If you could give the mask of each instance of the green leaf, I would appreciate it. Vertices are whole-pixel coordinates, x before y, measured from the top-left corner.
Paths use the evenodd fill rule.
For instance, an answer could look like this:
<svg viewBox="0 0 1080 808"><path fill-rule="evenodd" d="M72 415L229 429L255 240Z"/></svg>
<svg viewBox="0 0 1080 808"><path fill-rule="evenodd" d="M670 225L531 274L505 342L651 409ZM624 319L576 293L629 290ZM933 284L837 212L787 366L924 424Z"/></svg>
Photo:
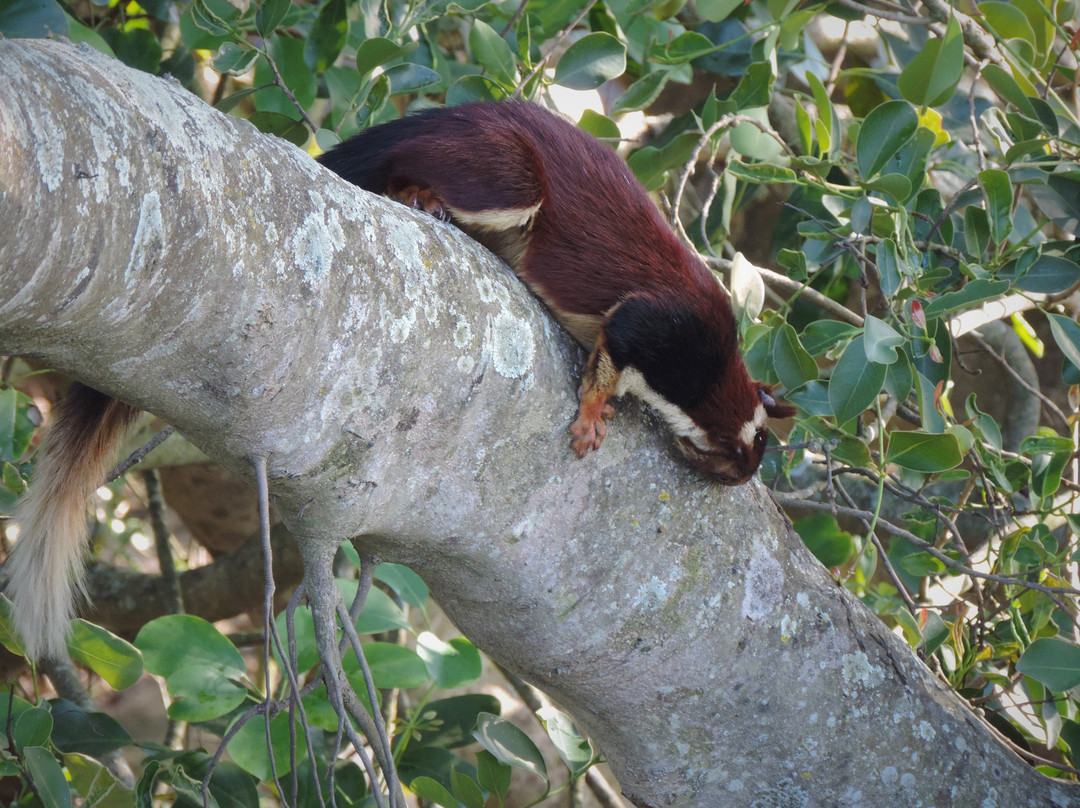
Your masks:
<svg viewBox="0 0 1080 808"><path fill-rule="evenodd" d="M221 670L214 667L201 668L188 666L180 668L166 677L166 685L172 701L167 710L169 717L174 720L192 722L207 721L227 715L243 703L247 696L246 689Z"/></svg>
<svg viewBox="0 0 1080 808"><path fill-rule="evenodd" d="M829 568L841 566L851 558L857 549L853 536L839 527L836 517L828 513L815 513L794 521L793 526L807 547L822 564Z"/></svg>
<svg viewBox="0 0 1080 808"><path fill-rule="evenodd" d="M944 38L931 37L898 76L898 88L903 98L916 106L939 106L945 104L953 95L964 69L964 45L962 31L954 15L950 16ZM986 4L980 4L980 12Z"/></svg>
<svg viewBox="0 0 1080 808"><path fill-rule="evenodd" d="M446 92L446 106L458 106L462 104L480 101L495 101L505 99L508 93L502 86L489 77L476 75L466 75L454 82Z"/></svg>
<svg viewBox="0 0 1080 808"><path fill-rule="evenodd" d="M400 607L383 591L373 587L368 593L364 606L356 623L356 631L361 634L375 634L400 629L412 631L411 625ZM347 605L354 600L358 586L355 580L337 579L336 583Z"/></svg>
<svg viewBox="0 0 1080 808"><path fill-rule="evenodd" d="M277 136L299 147L303 146L306 142L309 134L305 125L299 120L282 113L270 111L258 111L253 113L248 117L248 121L260 131Z"/></svg>
<svg viewBox="0 0 1080 808"><path fill-rule="evenodd" d="M595 757L589 741L581 736L569 715L551 706L545 706L537 712L557 752L569 771L571 780L578 777L586 770Z"/></svg>
<svg viewBox="0 0 1080 808"><path fill-rule="evenodd" d="M602 32L596 32L583 37L570 46L560 59L556 68L554 79L555 83L576 90L592 90L609 80L616 78L624 73L626 66L626 46L612 35Z"/></svg>
<svg viewBox="0 0 1080 808"><path fill-rule="evenodd" d="M276 66L281 78L292 93L300 106L307 109L313 104L318 92L318 82L316 74L306 65L304 40L281 33L276 33L268 39L268 56ZM256 63L253 85L261 88L254 96L257 111L278 113L290 119L299 118L296 104L277 85L277 78L267 59L259 59ZM282 136L280 131L263 128L268 125L264 123L258 128ZM230 8L229 4L221 0L223 5Z"/></svg>
<svg viewBox="0 0 1080 808"><path fill-rule="evenodd" d="M224 113L228 112L243 100L256 92L256 88L247 88L231 94L225 97L215 105L215 108Z"/></svg>
<svg viewBox="0 0 1080 808"><path fill-rule="evenodd" d="M435 780L429 777L422 776L415 779L409 784L409 788L420 798L446 808L460 808L457 799L442 785Z"/></svg>
<svg viewBox="0 0 1080 808"><path fill-rule="evenodd" d="M906 101L895 100L881 104L867 115L859 131L856 152L858 167L863 178L869 180L883 170L905 144L912 138L918 127L918 119L916 113Z"/></svg>
<svg viewBox="0 0 1080 808"><path fill-rule="evenodd" d="M896 244L892 239L884 239L877 248L876 259L882 290L888 297L894 296L902 286L903 280L901 269L901 263Z"/></svg>
<svg viewBox="0 0 1080 808"><path fill-rule="evenodd" d="M859 329L854 325L836 320L829 320L821 319L809 323L801 334L801 342L804 347L812 356L817 357L822 355L832 348L840 344Z"/></svg>
<svg viewBox="0 0 1080 808"><path fill-rule="evenodd" d="M933 299L924 309L927 320L932 320L952 313L956 311L969 308L978 303L997 298L1008 292L1010 285L1008 281L994 280L980 278L968 282L960 291L945 293Z"/></svg>
<svg viewBox="0 0 1080 808"><path fill-rule="evenodd" d="M81 796L83 808L133 808L134 796L133 790L122 783L98 761L88 756L76 753L63 755L63 765L69 776L69 787L77 795Z"/></svg>
<svg viewBox="0 0 1080 808"><path fill-rule="evenodd" d="M542 755L530 738L521 730L511 723L494 715L484 713L479 716L473 735L487 751L503 764L529 771L547 781L548 777L545 762Z"/></svg>
<svg viewBox="0 0 1080 808"><path fill-rule="evenodd" d="M616 114L644 109L653 103L663 89L671 75L670 70L662 69L647 74L635 82L618 98L613 107L612 113Z"/></svg>
<svg viewBox="0 0 1080 808"><path fill-rule="evenodd" d="M51 735L53 745L61 752L67 754L79 753L98 758L108 753L132 744L133 740L130 734L114 719L106 713L86 711L74 703L61 698L50 701L51 714L55 725Z"/></svg>
<svg viewBox="0 0 1080 808"><path fill-rule="evenodd" d="M749 109L768 107L771 99L771 92L775 74L772 61L762 61L751 64L742 75L738 84L729 97L730 102L735 104L735 110L741 112ZM761 118L762 123L768 123L768 116Z"/></svg>
<svg viewBox="0 0 1080 808"><path fill-rule="evenodd" d="M169 783L179 798L178 803L185 803L190 806L206 806L206 808L220 808L212 792L204 796L204 791L201 780L188 775L182 766L175 766L170 773Z"/></svg>
<svg viewBox="0 0 1080 808"><path fill-rule="evenodd" d="M476 781L456 769L452 769L450 773L453 794L468 808L484 808L485 804L484 794Z"/></svg>
<svg viewBox="0 0 1080 808"><path fill-rule="evenodd" d="M963 454L956 436L951 433L934 433L918 431L892 431L890 435L886 461L917 472L932 473L954 468L962 462Z"/></svg>
<svg viewBox="0 0 1080 808"><path fill-rule="evenodd" d="M54 0L8 0L0 5L0 35L11 38L44 38L52 36L66 36L69 32L69 18L60 5Z"/></svg>
<svg viewBox="0 0 1080 808"><path fill-rule="evenodd" d="M1080 684L1080 649L1075 645L1056 638L1037 638L1024 652L1016 664L1016 670L1043 684L1050 690L1056 693L1064 692Z"/></svg>
<svg viewBox="0 0 1080 808"><path fill-rule="evenodd" d="M18 461L26 451L35 431L35 426L28 413L33 404L28 396L12 388L0 389L0 460L13 463Z"/></svg>
<svg viewBox="0 0 1080 808"><path fill-rule="evenodd" d="M872 315L867 315L864 327L865 338L864 343L867 356L869 360L880 364L891 365L898 359L897 348L905 343L905 338L884 321Z"/></svg>
<svg viewBox="0 0 1080 808"><path fill-rule="evenodd" d="M117 58L130 67L150 73L157 72L162 56L162 47L154 33L147 29L137 28L124 31L117 28L106 28L101 30L101 35L114 52Z"/></svg>
<svg viewBox="0 0 1080 808"><path fill-rule="evenodd" d="M896 202L901 203L908 199L911 195L913 187L909 178L903 174L895 172L889 172L867 182L866 187L871 190L885 193L893 197ZM899 157L894 155L894 162L898 162Z"/></svg>
<svg viewBox="0 0 1080 808"><path fill-rule="evenodd" d="M311 610L309 606L303 605L296 608L293 615L293 633L297 655L296 668L299 673L312 669L318 662L318 653L316 645L315 632ZM278 634L283 639L288 636L288 627L287 614L284 609L275 619L275 623ZM274 658L280 667L285 668L276 647L272 647Z"/></svg>
<svg viewBox="0 0 1080 808"><path fill-rule="evenodd" d="M304 61L316 73L324 73L335 61L345 45L348 29L347 9L346 0L327 0L319 11L304 45Z"/></svg>
<svg viewBox="0 0 1080 808"><path fill-rule="evenodd" d="M104 628L77 617L71 624L71 633L68 639L67 648L73 659L91 669L100 676L115 690L122 690L131 686L141 677L143 670L142 654L135 646Z"/></svg>
<svg viewBox="0 0 1080 808"><path fill-rule="evenodd" d="M971 256L978 258L984 254L990 243L990 228L985 209L969 205L964 212L964 231L965 245Z"/></svg>
<svg viewBox="0 0 1080 808"><path fill-rule="evenodd" d="M914 384L914 371L906 352L898 351L898 361L888 365L884 385L887 392L899 401L906 401Z"/></svg>
<svg viewBox="0 0 1080 808"><path fill-rule="evenodd" d="M1052 313L1046 313L1055 341L1067 360L1076 366L1080 368L1080 325L1070 318Z"/></svg>
<svg viewBox="0 0 1080 808"><path fill-rule="evenodd" d="M502 763L490 752L485 749L480 751L476 754L478 782L482 788L501 797L505 796L509 789L512 775L512 768Z"/></svg>
<svg viewBox="0 0 1080 808"><path fill-rule="evenodd" d="M236 43L228 42L222 45L211 64L214 70L223 75L239 76L249 71L259 55L257 51L249 47L243 47Z"/></svg>
<svg viewBox="0 0 1080 808"><path fill-rule="evenodd" d="M259 6L256 15L256 29L262 38L268 38L284 19L290 8L291 0L264 0Z"/></svg>
<svg viewBox="0 0 1080 808"><path fill-rule="evenodd" d="M637 150L628 159L627 163L642 184L649 190L657 189L665 182L668 170L684 166L700 137L692 132L685 132L673 138L662 148L647 146Z"/></svg>
<svg viewBox="0 0 1080 808"><path fill-rule="evenodd" d="M20 752L26 747L43 746L47 743L53 728L53 718L49 711L41 707L33 707L19 715L13 723L12 737L14 741L16 750Z"/></svg>
<svg viewBox="0 0 1080 808"><path fill-rule="evenodd" d="M789 324L785 324L775 332L772 349L772 354L776 373L782 385L788 390L795 390L807 382L818 378L818 368L813 358L801 344L794 328Z"/></svg>
<svg viewBox="0 0 1080 808"><path fill-rule="evenodd" d="M1013 285L1025 292L1048 294L1057 294L1068 290L1080 280L1080 265L1068 259L1052 255L1040 255L1028 269L1017 277L1013 277L1007 272L1000 272L998 277L1011 279Z"/></svg>
<svg viewBox="0 0 1080 808"><path fill-rule="evenodd" d="M903 557L900 562L903 569L911 575L918 577L934 574L940 574L946 570L946 566L941 560L926 552L915 552Z"/></svg>
<svg viewBox="0 0 1080 808"><path fill-rule="evenodd" d="M362 647L376 687L380 689L407 689L428 684L431 678L423 660L414 650L391 643L381 642L365 642ZM344 664L346 672L350 674L350 680L360 675L359 664L351 650L345 657Z"/></svg>
<svg viewBox="0 0 1080 808"><path fill-rule="evenodd" d="M190 615L167 615L148 622L136 637L135 645L142 653L144 666L149 672L166 677L184 668L206 669L213 668L238 678L246 676L246 668L243 658L234 645L211 624L204 619Z"/></svg>
<svg viewBox="0 0 1080 808"><path fill-rule="evenodd" d="M730 131L729 138L732 149L745 157L756 160L772 160L778 157L782 152L781 145L770 135L750 122L741 122ZM771 126L768 119L768 112L766 107L748 107L740 111L743 115L757 120L767 128Z"/></svg>
<svg viewBox="0 0 1080 808"><path fill-rule="evenodd" d="M428 67L409 62L389 67L383 74L389 82L390 90L390 95L398 95L412 93L424 88L433 86L442 82L442 76L436 71Z"/></svg>
<svg viewBox="0 0 1080 808"><path fill-rule="evenodd" d="M1023 11L1010 3L993 0L985 0L978 5L979 13L984 16L985 22L991 30L997 34L1002 40L1019 39L1029 45L1033 52L1036 45L1035 33Z"/></svg>
<svg viewBox="0 0 1080 808"><path fill-rule="evenodd" d="M668 65L678 65L687 63L699 57L717 50L717 46L705 36L695 31L688 31L665 43L654 43L650 53L650 59Z"/></svg>
<svg viewBox="0 0 1080 808"><path fill-rule="evenodd" d="M61 767L49 750L40 746L30 746L22 751L28 775L33 783L37 794L40 798L44 808L71 808L71 796L68 784Z"/></svg>
<svg viewBox="0 0 1080 808"><path fill-rule="evenodd" d="M355 59L355 65L357 72L361 75L366 75L375 68L411 50L389 39L381 37L374 37L365 40L358 46Z"/></svg>
<svg viewBox="0 0 1080 808"><path fill-rule="evenodd" d="M822 156L829 154L834 140L833 135L836 122L836 118L828 92L819 78L810 71L806 71L805 78L813 95L818 114L814 123L819 149Z"/></svg>
<svg viewBox="0 0 1080 808"><path fill-rule="evenodd" d="M591 109L587 109L582 112L581 118L578 123L579 128L597 138L615 140L619 139L621 135L618 125L614 120Z"/></svg>
<svg viewBox="0 0 1080 808"><path fill-rule="evenodd" d="M745 4L745 0L698 0L695 7L698 15L705 21L714 22L718 22L724 20Z"/></svg>
<svg viewBox="0 0 1080 808"><path fill-rule="evenodd" d="M390 563L379 563L374 570L374 577L391 587L403 601L414 607L420 608L424 606L428 599L430 594L428 587L421 577L408 567L403 565Z"/></svg>
<svg viewBox="0 0 1080 808"><path fill-rule="evenodd" d="M491 26L481 20L474 20L472 29L469 34L469 46L478 63L486 69L494 79L507 87L512 87L517 83L518 73L514 57L509 45Z"/></svg>
<svg viewBox="0 0 1080 808"><path fill-rule="evenodd" d="M464 686L477 680L482 672L480 655L474 645L464 637L456 637L445 643L432 633L423 631L417 638L417 652L424 663L428 672L441 689L449 689Z"/></svg>
<svg viewBox="0 0 1080 808"><path fill-rule="evenodd" d="M1035 111L1026 94L1012 75L1003 68L995 64L990 64L983 68L982 76L998 95L1014 105L1022 112L1031 117L1036 117Z"/></svg>
<svg viewBox="0 0 1080 808"><path fill-rule="evenodd" d="M991 235L995 243L1002 244L1006 241L1013 228L1011 214L1013 198L1011 184L1007 172L996 169L988 169L979 173L979 178L987 205L987 213L990 223Z"/></svg>
<svg viewBox="0 0 1080 808"><path fill-rule="evenodd" d="M270 756L267 746L265 720L263 716L255 716L244 724L234 735L228 746L229 755L238 766L262 782L271 782L273 777ZM281 778L291 771L291 746L289 716L286 711L276 716L270 723L271 747L277 774ZM297 738L304 738L304 729L298 717L294 725ZM300 748L303 748L303 742L299 741ZM197 804L201 805L201 796Z"/></svg>
<svg viewBox="0 0 1080 808"><path fill-rule="evenodd" d="M864 348L864 336L859 336L848 345L834 369L829 382L829 401L836 419L837 426L842 425L861 414L874 403L880 393L886 374L886 366L869 361Z"/></svg>

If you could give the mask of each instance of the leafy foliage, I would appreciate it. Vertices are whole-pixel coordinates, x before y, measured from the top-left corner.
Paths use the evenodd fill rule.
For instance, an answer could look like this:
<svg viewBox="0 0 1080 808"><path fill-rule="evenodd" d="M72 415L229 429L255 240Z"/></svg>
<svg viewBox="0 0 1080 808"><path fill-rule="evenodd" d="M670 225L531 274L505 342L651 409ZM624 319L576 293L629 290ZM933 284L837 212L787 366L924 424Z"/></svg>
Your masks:
<svg viewBox="0 0 1080 808"><path fill-rule="evenodd" d="M974 18L939 3L911 4L899 25L879 27L864 5L789 0L388 0L91 2L71 6L49 0L17 0L0 8L0 31L9 36L68 35L148 72L170 73L216 106L300 145L325 148L370 125L427 105L519 96L547 101L558 89L604 89L606 102L581 115L582 128L615 139L628 112L666 110L652 137L629 148L628 162L647 188L666 192L673 223L731 283L750 370L799 407L799 414L763 470L812 551L956 688L1010 733L1019 750L1049 773L1072 777L1080 766L1080 649L1077 645L1080 346L1076 293L1080 280L1080 120L1076 112L1077 63L1072 0L978 3ZM546 776L532 748L483 703L427 698L474 676L478 657L466 640L420 635L416 652L371 646L381 686L426 686L421 706L398 724L394 749L417 794L439 805L477 805L506 793L508 765ZM175 710L220 731L259 696L227 639L188 621L150 624L139 642L147 668L165 677ZM24 394L0 389L0 510L8 511L24 486L35 412ZM39 797L64 805L68 791L42 732L45 717L36 712L21 731L28 740L0 760L39 784ZM152 637L178 630L196 632L214 658L193 675ZM180 792L206 761L160 754L146 767L140 793L165 778ZM80 633L73 649L87 665L104 656L122 683L137 663L129 650ZM412 630L388 595L373 595L359 631ZM576 774L592 759L557 715L544 716L562 758ZM382 580L413 608L426 601L426 588L399 568L382 568ZM244 746L230 783L268 774L265 740ZM473 768L451 752L474 730L485 750ZM298 616L301 667L311 667L310 616ZM336 726L311 696L309 723L329 734ZM215 797L250 804L249 791L222 785ZM279 715L268 732L287 743L291 726ZM323 765L332 749L324 734L314 740ZM968 367L976 357L990 358L980 380ZM763 267L729 260L741 249ZM775 220L769 239L751 223ZM78 791L78 765L63 757ZM363 779L344 765L337 780ZM1021 417L1030 400L1038 415Z"/></svg>

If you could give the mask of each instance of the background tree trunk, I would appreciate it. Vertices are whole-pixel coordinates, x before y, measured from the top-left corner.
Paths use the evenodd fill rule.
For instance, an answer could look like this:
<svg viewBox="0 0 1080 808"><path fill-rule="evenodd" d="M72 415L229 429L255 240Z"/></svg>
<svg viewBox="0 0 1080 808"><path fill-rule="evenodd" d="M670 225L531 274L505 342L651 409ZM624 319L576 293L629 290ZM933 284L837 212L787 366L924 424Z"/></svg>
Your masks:
<svg viewBox="0 0 1080 808"><path fill-rule="evenodd" d="M641 806L919 805L1000 806L1078 804L1076 788L1045 779L1004 748L975 716L810 556L759 482L731 489L706 486L679 462L660 423L634 402L623 402L602 450L578 462L567 445L581 354L504 266L452 228L358 191L324 171L301 151L207 107L176 84L135 72L90 49L57 42L2 40L0 58L0 352L30 356L170 421L211 458L246 473L253 455L267 455L275 507L300 543L334 543L358 535L384 559L412 565L459 627L499 663L537 684L568 709L603 750L628 797Z"/></svg>

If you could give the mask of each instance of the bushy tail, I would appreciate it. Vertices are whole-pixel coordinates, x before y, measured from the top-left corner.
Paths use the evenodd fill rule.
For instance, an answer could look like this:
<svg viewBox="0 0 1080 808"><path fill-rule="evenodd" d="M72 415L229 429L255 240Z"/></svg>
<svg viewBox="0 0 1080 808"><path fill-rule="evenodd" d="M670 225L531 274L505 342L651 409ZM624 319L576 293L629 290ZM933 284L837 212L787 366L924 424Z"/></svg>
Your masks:
<svg viewBox="0 0 1080 808"><path fill-rule="evenodd" d="M5 564L6 590L13 603L13 620L30 660L64 655L68 627L74 612L75 594L81 593L87 535L87 511L91 494L103 483L126 431L138 411L128 405L81 384L74 384L54 412L55 420L38 454L31 486L19 504L12 519L19 525L18 541L9 561Z"/></svg>

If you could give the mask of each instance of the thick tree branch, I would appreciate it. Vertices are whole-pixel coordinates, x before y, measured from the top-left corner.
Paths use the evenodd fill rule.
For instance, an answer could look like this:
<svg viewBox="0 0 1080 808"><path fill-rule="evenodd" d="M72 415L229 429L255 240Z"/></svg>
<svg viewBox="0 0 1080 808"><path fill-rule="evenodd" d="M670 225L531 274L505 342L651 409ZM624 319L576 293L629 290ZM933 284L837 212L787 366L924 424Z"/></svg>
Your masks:
<svg viewBox="0 0 1080 808"><path fill-rule="evenodd" d="M666 433L638 405L624 402L601 451L580 462L569 451L566 430L575 410L577 351L505 267L448 226L364 194L324 172L303 152L211 110L177 85L134 72L92 51L58 43L3 40L0 54L0 352L29 355L167 419L212 458L245 474L252 456L266 455L275 507L309 557L355 535L380 558L410 564L423 576L452 620L499 663L549 692L600 745L627 795L639 806L736 806L790 804L1072 805L1076 789L1044 778L1011 754L877 619L827 577L757 482L733 489L705 486L676 459Z"/></svg>

